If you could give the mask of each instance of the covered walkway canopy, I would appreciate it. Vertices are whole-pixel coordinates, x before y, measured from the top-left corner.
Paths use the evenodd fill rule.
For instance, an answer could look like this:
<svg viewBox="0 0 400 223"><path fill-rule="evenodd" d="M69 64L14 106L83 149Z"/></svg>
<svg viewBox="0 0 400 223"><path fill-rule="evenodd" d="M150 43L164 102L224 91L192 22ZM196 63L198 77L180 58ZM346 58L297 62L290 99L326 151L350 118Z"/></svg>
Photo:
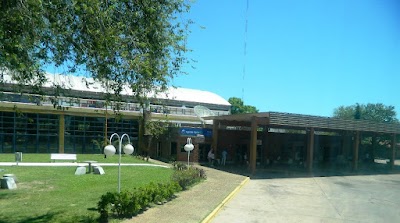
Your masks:
<svg viewBox="0 0 400 223"><path fill-rule="evenodd" d="M305 130L307 134L307 155L306 160L308 169L312 170L314 144L314 131L339 132L349 132L354 134L354 139L353 150L354 154L353 159L353 168L357 169L360 133L368 132L374 134L380 134L391 135L391 150L392 150L390 163L392 167L394 166L396 135L400 134L400 124L388 123L381 123L364 120L347 120L335 118L297 114L274 112L261 112L263 113L241 114L207 117L205 119L213 120L214 129L213 130L213 147L217 149L218 141L218 130L222 130L227 129L227 127L233 128L238 127L240 128L245 127L249 128L251 132L250 137L250 154L249 158L251 171L254 172L256 167L257 130L261 127L268 129L271 128L298 130Z"/></svg>

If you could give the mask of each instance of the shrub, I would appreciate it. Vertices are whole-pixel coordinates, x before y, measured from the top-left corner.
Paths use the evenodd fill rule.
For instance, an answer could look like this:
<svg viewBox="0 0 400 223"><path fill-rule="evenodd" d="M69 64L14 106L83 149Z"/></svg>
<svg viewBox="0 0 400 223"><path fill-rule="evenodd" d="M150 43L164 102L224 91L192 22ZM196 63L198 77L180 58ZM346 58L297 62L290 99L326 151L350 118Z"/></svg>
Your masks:
<svg viewBox="0 0 400 223"><path fill-rule="evenodd" d="M137 206L137 202L136 204L135 200L131 199L133 196L131 195L133 194L126 191L122 191L121 193L117 193L115 197L116 197L115 203L114 204L112 210L117 213L117 216L130 216L133 212L134 214Z"/></svg>
<svg viewBox="0 0 400 223"><path fill-rule="evenodd" d="M168 184L165 184L164 187L164 197L166 201L168 201L174 198L175 194L176 193L182 190L182 187L176 182L172 182Z"/></svg>
<svg viewBox="0 0 400 223"><path fill-rule="evenodd" d="M108 192L104 195L103 195L98 203L98 211L100 214L100 221L106 221L112 215L119 218L124 217L131 217L137 215L141 211L148 207L153 203L157 204L158 203L169 201L173 197L175 193L179 192L182 188L175 182L172 182L164 184L158 183L160 184L151 183L144 187L136 188L131 192L124 191L120 193L114 192L115 193Z"/></svg>
<svg viewBox="0 0 400 223"><path fill-rule="evenodd" d="M196 183L197 183L203 179L207 179L205 173L203 169L192 167L188 167L190 168L176 168L176 169L172 176L172 181L177 182L182 189L185 190L190 186Z"/></svg>
<svg viewBox="0 0 400 223"><path fill-rule="evenodd" d="M187 165L183 163L179 162L173 162L172 165L175 171L176 170L182 170L187 169Z"/></svg>
<svg viewBox="0 0 400 223"><path fill-rule="evenodd" d="M100 214L100 221L108 221L109 216L114 216L118 218L134 216L144 210L152 204L160 204L168 201L172 199L176 193L182 190L186 190L190 186L206 178L204 170L199 168L191 167L187 168L186 164L176 163L174 165L175 172L172 176L172 182L164 184L159 183L159 184L152 183L140 188L136 188L132 191L122 191L121 193L113 192L108 192L102 196L98 204L98 211Z"/></svg>
<svg viewBox="0 0 400 223"><path fill-rule="evenodd" d="M116 195L115 193L107 192L106 194L102 195L99 202L98 203L98 211L100 214L100 219L104 219L102 220L108 219L109 215L109 212L112 212L111 208L113 204L115 204L116 199L115 196Z"/></svg>
<svg viewBox="0 0 400 223"><path fill-rule="evenodd" d="M171 156L169 159L169 162L175 162L176 161L176 157L175 156Z"/></svg>

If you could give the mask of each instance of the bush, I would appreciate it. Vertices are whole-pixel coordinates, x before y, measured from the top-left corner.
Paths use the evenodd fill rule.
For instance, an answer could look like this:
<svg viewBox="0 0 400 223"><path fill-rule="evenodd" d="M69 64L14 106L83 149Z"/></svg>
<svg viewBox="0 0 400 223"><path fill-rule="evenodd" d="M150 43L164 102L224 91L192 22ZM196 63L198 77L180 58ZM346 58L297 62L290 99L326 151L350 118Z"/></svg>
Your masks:
<svg viewBox="0 0 400 223"><path fill-rule="evenodd" d="M182 189L185 190L192 185L196 183L197 183L203 179L206 179L206 175L204 170L199 168L191 167L187 168L183 168L177 167L175 171L172 176L172 181L177 182Z"/></svg>
<svg viewBox="0 0 400 223"><path fill-rule="evenodd" d="M183 163L179 162L173 162L172 165L174 170L183 170L187 169L187 165Z"/></svg>
<svg viewBox="0 0 400 223"><path fill-rule="evenodd" d="M122 191L121 193L113 192L108 192L101 196L97 209L100 214L100 221L107 222L110 216L119 218L126 217L131 217L136 215L147 208L152 204L161 204L170 200L174 197L177 192L188 189L192 185L206 178L204 170L199 168L191 167L187 168L186 164L176 163L174 165L175 172L172 176L172 180L170 183L160 184L151 183L141 188L134 188L134 190L130 192L126 191Z"/></svg>
<svg viewBox="0 0 400 223"><path fill-rule="evenodd" d="M112 209L112 205L115 204L116 199L115 195L117 194L115 193L107 192L106 194L101 196L100 200L98 203L98 211L100 214L100 219L104 220L109 218L109 212L114 212L110 209Z"/></svg>
<svg viewBox="0 0 400 223"><path fill-rule="evenodd" d="M122 191L124 192L118 193L115 195L116 199L112 209L112 211L117 213L117 216L128 216L132 213L136 213L139 206L138 205L136 200L130 198L134 197L136 196L132 196L133 194L126 191Z"/></svg>
<svg viewBox="0 0 400 223"><path fill-rule="evenodd" d="M100 221L107 221L110 215L115 216L119 218L126 217L131 217L136 215L148 207L152 204L159 204L168 201L173 198L174 194L182 190L182 188L175 182L171 182L164 184L159 184L151 183L144 187L136 188L131 192L124 191L120 193L114 192L115 193L108 192L104 195L103 195L98 203L98 211L100 214Z"/></svg>

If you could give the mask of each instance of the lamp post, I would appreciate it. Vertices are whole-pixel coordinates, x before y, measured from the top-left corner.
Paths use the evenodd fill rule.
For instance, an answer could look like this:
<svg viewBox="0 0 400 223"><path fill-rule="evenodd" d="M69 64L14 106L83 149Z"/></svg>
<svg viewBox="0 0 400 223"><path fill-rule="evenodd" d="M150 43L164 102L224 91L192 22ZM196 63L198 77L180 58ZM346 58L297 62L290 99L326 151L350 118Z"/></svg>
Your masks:
<svg viewBox="0 0 400 223"><path fill-rule="evenodd" d="M134 149L134 148L131 144L130 139L128 134L124 134L120 137L117 133L113 133L110 137L110 144L104 147L104 154L107 156L111 156L115 154L116 150L116 149L112 144L112 138L115 136L119 137L118 138L119 146L118 153L119 151L119 156L118 175L118 193L120 193L121 187L120 179L121 177L121 153L122 141L125 136L129 139L128 140L129 143L125 145L123 149L124 153L129 155L133 153Z"/></svg>
<svg viewBox="0 0 400 223"><path fill-rule="evenodd" d="M187 138L187 143L184 147L184 150L188 152L188 168L189 166L190 152L194 149L194 145L192 143L191 138Z"/></svg>

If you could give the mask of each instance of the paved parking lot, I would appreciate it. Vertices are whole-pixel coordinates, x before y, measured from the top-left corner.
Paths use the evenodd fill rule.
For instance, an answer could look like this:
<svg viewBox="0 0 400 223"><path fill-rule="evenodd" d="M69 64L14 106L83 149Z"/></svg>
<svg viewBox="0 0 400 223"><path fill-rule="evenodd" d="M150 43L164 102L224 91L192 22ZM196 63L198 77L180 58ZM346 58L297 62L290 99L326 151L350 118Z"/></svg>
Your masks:
<svg viewBox="0 0 400 223"><path fill-rule="evenodd" d="M252 179L242 188L240 192L229 201L215 217L212 221L216 223L228 222L232 223L255 222L355 222L400 222L400 174L383 174L379 175L340 176L324 177L285 178L271 179Z"/></svg>

